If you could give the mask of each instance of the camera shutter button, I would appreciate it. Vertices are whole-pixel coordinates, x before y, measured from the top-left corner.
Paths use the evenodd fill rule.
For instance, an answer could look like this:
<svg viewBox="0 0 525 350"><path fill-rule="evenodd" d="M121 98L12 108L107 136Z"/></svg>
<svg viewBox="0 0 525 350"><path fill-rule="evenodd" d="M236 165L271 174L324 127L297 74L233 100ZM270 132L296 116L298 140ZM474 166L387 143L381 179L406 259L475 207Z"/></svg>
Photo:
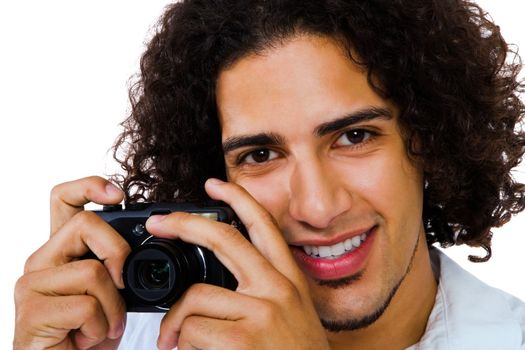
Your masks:
<svg viewBox="0 0 525 350"><path fill-rule="evenodd" d="M142 236L146 231L145 226L143 224L139 223L133 227L132 232L135 236Z"/></svg>

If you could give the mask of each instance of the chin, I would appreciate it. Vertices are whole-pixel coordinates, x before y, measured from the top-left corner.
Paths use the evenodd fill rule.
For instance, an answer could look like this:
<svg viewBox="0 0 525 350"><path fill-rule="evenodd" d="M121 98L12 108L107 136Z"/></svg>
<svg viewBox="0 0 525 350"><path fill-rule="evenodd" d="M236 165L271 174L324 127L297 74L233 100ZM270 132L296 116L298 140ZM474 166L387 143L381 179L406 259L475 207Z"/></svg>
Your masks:
<svg viewBox="0 0 525 350"><path fill-rule="evenodd" d="M315 295L314 300L317 312L325 329L331 332L351 331L361 329L368 327L380 319L388 308L400 285L398 282L389 292L383 291L375 295L368 293L364 295L360 293L352 293L351 287L328 290L323 286L324 292Z"/></svg>

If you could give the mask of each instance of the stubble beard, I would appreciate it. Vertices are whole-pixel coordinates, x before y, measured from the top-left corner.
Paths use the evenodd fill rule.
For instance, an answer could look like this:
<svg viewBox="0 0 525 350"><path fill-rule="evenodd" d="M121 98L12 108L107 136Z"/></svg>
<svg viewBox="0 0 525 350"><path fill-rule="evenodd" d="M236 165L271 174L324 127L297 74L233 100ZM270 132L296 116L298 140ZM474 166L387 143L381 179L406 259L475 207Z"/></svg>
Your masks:
<svg viewBox="0 0 525 350"><path fill-rule="evenodd" d="M385 312L408 274L411 271L419 243L420 236L419 233L409 262L404 274L400 278L398 282L393 286L387 296L378 308L377 308L371 313L360 318L350 318L343 320L333 320L320 318L322 324L325 329L331 332L352 331L365 328L376 322ZM342 279L327 281L316 281L317 285L335 289L343 288L353 284L361 279L364 272L362 271L354 275Z"/></svg>

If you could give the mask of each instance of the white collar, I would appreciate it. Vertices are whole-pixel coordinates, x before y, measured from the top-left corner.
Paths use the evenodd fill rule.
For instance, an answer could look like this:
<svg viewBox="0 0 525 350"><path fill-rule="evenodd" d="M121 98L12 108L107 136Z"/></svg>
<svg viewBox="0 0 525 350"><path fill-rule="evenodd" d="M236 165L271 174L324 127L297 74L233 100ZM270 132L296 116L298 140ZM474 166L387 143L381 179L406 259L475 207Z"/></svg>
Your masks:
<svg viewBox="0 0 525 350"><path fill-rule="evenodd" d="M428 321L425 333L419 343L408 349L447 349L454 350L477 349L525 349L522 338L525 324L525 304L519 300L499 290L485 284L463 269L438 249L430 248L432 264L439 269L439 281L435 304Z"/></svg>

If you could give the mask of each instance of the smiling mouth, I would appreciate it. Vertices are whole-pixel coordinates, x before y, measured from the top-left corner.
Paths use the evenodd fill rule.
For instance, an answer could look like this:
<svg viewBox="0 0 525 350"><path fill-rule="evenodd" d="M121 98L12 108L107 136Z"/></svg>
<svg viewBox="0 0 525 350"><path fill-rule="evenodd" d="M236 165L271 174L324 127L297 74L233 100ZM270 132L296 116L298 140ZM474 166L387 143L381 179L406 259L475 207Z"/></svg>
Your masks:
<svg viewBox="0 0 525 350"><path fill-rule="evenodd" d="M305 274L314 280L319 281L327 281L332 280L327 284L347 285L360 279L359 275L364 269L376 237L379 225L375 225L367 231L361 231L361 233L331 245L291 245L290 247L296 261Z"/></svg>
<svg viewBox="0 0 525 350"><path fill-rule="evenodd" d="M333 259L337 259L343 255L353 251L357 249L366 239L368 235L371 230L366 232L330 246L312 246L308 245L302 246L303 249L306 254L314 258Z"/></svg>

